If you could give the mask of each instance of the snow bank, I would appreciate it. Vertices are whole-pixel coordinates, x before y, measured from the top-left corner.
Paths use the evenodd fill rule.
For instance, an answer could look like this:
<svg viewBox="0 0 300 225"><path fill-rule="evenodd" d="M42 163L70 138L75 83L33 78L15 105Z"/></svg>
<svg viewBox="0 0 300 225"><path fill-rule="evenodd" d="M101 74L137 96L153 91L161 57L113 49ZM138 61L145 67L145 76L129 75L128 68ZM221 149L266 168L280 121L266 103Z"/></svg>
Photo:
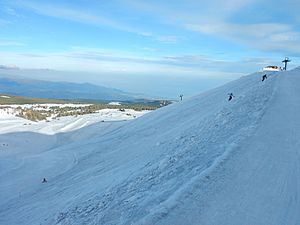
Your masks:
<svg viewBox="0 0 300 225"><path fill-rule="evenodd" d="M119 102L110 102L109 105L114 105L118 106L122 104Z"/></svg>
<svg viewBox="0 0 300 225"><path fill-rule="evenodd" d="M142 116L150 111L137 111L130 109L126 109L125 111L121 111L117 109L106 109L100 110L96 113L83 115L79 116L68 116L62 117L55 119L50 119L37 122L30 121L16 116L19 111L16 109L19 107L33 107L36 109L40 107L39 105L25 105L18 106L17 104L12 107L6 106L0 106L0 134L8 133L21 132L33 132L52 135L61 132L69 132L99 122L103 122L124 121L133 119Z"/></svg>
<svg viewBox="0 0 300 225"><path fill-rule="evenodd" d="M1 96L0 97L2 98L6 98L7 99L11 98L11 97L3 95Z"/></svg>
<svg viewBox="0 0 300 225"><path fill-rule="evenodd" d="M20 104L1 105L1 107L21 108L26 109L35 108L39 110L45 109L49 109L51 107L57 107L61 108L68 107L84 107L92 105L90 104L75 104L71 103L63 104L56 104L48 103L46 104L24 104L18 105Z"/></svg>

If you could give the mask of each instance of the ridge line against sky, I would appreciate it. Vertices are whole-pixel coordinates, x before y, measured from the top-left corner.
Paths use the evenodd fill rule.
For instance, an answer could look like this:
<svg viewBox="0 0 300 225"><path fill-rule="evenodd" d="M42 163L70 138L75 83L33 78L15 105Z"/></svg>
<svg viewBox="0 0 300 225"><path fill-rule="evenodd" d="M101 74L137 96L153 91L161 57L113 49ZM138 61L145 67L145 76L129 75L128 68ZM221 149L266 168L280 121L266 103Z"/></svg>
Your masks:
<svg viewBox="0 0 300 225"><path fill-rule="evenodd" d="M186 0L161 1L155 0L151 1L133 0L89 1L81 0L67 1L0 0L0 64L5 66L14 65L21 68L42 69L46 68L52 70L89 72L109 76L121 75L129 77L133 75L147 76L162 76L169 77L173 74L177 76L188 77L218 77L227 79L229 72L232 79L244 74L260 70L264 66L271 64L280 65L283 57L289 56L293 59L291 66L297 66L300 50L300 16L298 12L300 3L295 0L282 1L232 0L225 1L217 0L206 1Z"/></svg>

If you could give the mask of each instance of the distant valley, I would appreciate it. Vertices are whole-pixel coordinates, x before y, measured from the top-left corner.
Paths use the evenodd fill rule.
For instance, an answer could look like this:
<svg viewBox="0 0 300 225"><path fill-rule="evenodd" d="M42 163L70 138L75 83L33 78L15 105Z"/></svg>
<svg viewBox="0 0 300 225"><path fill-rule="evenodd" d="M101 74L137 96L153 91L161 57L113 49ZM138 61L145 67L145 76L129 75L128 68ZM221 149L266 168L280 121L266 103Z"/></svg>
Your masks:
<svg viewBox="0 0 300 225"><path fill-rule="evenodd" d="M103 86L94 85L89 83L82 83L60 82L47 81L31 79L22 78L13 76L14 77L7 76L0 74L0 93L8 94L17 96L21 96L35 98L47 98L51 99L74 100L80 100L103 101L121 101L138 102L146 98L140 94L128 93L121 90L112 88L108 88Z"/></svg>

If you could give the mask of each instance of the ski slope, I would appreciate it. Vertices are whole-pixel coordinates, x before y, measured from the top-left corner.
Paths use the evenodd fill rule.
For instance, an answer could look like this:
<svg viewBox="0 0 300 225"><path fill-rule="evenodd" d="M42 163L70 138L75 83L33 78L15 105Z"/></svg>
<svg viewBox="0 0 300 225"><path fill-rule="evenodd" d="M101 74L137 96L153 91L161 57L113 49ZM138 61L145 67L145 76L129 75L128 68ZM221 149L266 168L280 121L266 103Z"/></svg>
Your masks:
<svg viewBox="0 0 300 225"><path fill-rule="evenodd" d="M300 92L300 69L267 74L269 79L261 83L262 73L255 73L189 99L165 107L123 124L99 135L71 140L63 137L72 135L67 132L62 135L54 135L60 141L54 146L38 148L47 145L47 134L31 133L2 134L7 138L13 139L15 135L31 135L31 140L40 140L40 143L29 145L15 152L8 153L13 147L9 145L4 153L0 152L1 171L0 176L0 225L23 224L164 224L204 224L241 225L265 224L278 225L287 224L291 225L300 224L300 187L299 183L300 167ZM75 131L79 137L85 133L97 133L97 124ZM231 102L227 100L227 94L232 92L235 96ZM41 184L42 177L49 179L47 183ZM15 163L18 158L22 158L22 163Z"/></svg>
<svg viewBox="0 0 300 225"><path fill-rule="evenodd" d="M65 145L71 143L77 146L82 140L85 144L87 140L91 140L120 127L124 125L126 121L143 115L149 111L135 111L127 108L124 112L117 109L104 109L96 113L77 116L68 116L48 121L44 121L34 122L15 116L14 108L20 107L18 105L10 105L9 108L0 108L0 202L4 205L16 196L21 196L39 186L35 179L46 176L55 176L76 163L77 153L72 150L61 152L61 148ZM32 107L32 105L22 105L21 107Z"/></svg>

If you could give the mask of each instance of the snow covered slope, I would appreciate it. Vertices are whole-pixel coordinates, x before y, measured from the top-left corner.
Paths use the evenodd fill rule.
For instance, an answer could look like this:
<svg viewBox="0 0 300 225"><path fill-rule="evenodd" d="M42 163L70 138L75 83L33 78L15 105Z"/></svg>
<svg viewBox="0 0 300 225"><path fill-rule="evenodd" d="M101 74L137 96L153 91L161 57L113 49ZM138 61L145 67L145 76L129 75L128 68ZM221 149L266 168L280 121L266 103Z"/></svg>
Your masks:
<svg viewBox="0 0 300 225"><path fill-rule="evenodd" d="M288 71L269 74L267 81L261 82L261 73L252 74L223 86L182 102L165 107L143 116L111 131L91 139L60 145L23 158L23 163L14 168L14 157L7 161L7 165L10 169L0 173L0 188L7 192L0 192L0 224L154 224L279 224L299 224L300 218L300 187L299 183L300 171L300 119L298 115L300 108L300 70ZM15 188L11 191L5 189L10 181L20 189ZM235 96L231 102L227 100L227 94L232 92ZM41 184L42 177L47 177L48 183ZM1 193L5 193L10 197L9 201L3 201L7 198ZM65 157L71 154L75 157ZM23 177L28 177L28 183Z"/></svg>

